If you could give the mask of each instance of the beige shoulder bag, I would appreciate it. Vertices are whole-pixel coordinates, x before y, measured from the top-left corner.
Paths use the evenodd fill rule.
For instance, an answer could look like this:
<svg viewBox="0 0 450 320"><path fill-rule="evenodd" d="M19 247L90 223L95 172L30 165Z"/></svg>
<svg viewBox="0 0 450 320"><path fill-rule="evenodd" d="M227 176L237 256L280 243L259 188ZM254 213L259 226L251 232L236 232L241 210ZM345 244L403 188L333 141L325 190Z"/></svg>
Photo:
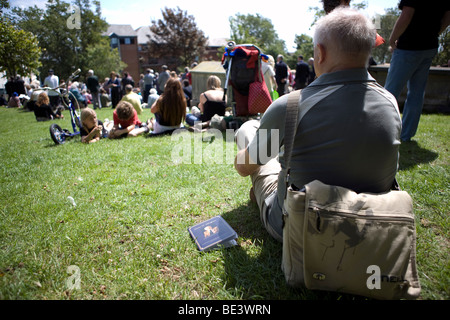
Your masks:
<svg viewBox="0 0 450 320"><path fill-rule="evenodd" d="M343 187L328 185L316 180L308 183L302 191L295 191L289 184L289 165L295 133L299 120L320 98L315 101L302 101L300 116L298 116L298 104L300 100L300 91L291 92L288 100L285 141L286 177L287 194L284 203L284 217L282 267L287 283L295 287L304 287L314 290L323 290L354 294L379 299L413 299L418 297L421 291L416 266L416 232L411 198L406 191L392 191L382 194L357 193Z"/></svg>

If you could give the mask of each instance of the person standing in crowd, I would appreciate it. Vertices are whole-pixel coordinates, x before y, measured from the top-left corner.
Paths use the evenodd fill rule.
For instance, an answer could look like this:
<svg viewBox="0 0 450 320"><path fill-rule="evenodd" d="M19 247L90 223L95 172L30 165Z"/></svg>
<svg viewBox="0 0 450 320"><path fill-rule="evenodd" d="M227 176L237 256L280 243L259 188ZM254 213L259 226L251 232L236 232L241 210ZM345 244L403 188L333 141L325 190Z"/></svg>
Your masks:
<svg viewBox="0 0 450 320"><path fill-rule="evenodd" d="M14 77L12 76L10 76L6 84L5 83L5 88L7 96L8 96L7 99L9 101L13 95L14 91L15 93L14 81Z"/></svg>
<svg viewBox="0 0 450 320"><path fill-rule="evenodd" d="M311 57L308 61L308 64L310 68L309 73L308 80L308 84L312 83L315 80L316 76L314 64L314 58Z"/></svg>
<svg viewBox="0 0 450 320"><path fill-rule="evenodd" d="M122 96L122 92L121 87L120 80L117 76L117 75L113 70L110 74L110 77L107 83L107 89L109 89L111 98L112 109L115 109L119 101L121 100Z"/></svg>
<svg viewBox="0 0 450 320"><path fill-rule="evenodd" d="M275 66L275 77L277 85L277 91L280 97L285 94L286 86L287 81L288 83L288 75L289 77L287 64L283 61L284 59L283 54L282 56L281 54L277 56L277 62Z"/></svg>
<svg viewBox="0 0 450 320"><path fill-rule="evenodd" d="M327 15L329 13L337 7L340 6L350 6L350 1L352 0L322 0L323 4L324 11L325 11Z"/></svg>
<svg viewBox="0 0 450 320"><path fill-rule="evenodd" d="M48 76L45 78L44 83L44 87L48 87L53 89L59 87L59 77L55 75L54 76L54 71L55 70L51 69L48 72ZM56 92L52 90L48 90L48 95L50 100L50 104L54 111L59 106L60 102L59 89L56 89Z"/></svg>
<svg viewBox="0 0 450 320"><path fill-rule="evenodd" d="M130 74L126 71L124 72L123 73L123 77L121 80L122 91L122 95L125 95L126 93L126 89L125 89L127 85L131 85L133 89L135 85L135 83L133 79Z"/></svg>
<svg viewBox="0 0 450 320"><path fill-rule="evenodd" d="M164 87L167 81L170 78L170 74L166 65L163 65L162 67L162 71L159 75L157 81L157 92L160 96L164 91Z"/></svg>
<svg viewBox="0 0 450 320"><path fill-rule="evenodd" d="M309 75L309 67L307 63L303 61L303 57L304 56L300 55L298 57L298 61L296 66L295 81L295 88L296 90L305 88L307 85L307 83Z"/></svg>
<svg viewBox="0 0 450 320"><path fill-rule="evenodd" d="M99 108L100 110L102 107L100 96L100 90L99 92L100 87L99 80L98 82L98 77L94 75L94 71L93 70L89 70L88 72L88 76L86 85L91 94L93 103L94 110L95 109Z"/></svg>
<svg viewBox="0 0 450 320"><path fill-rule="evenodd" d="M273 92L277 89L276 84L275 73L274 68L275 62L273 56L269 55L267 61L262 60L261 70L263 74L266 86L267 86L269 93L273 100Z"/></svg>
<svg viewBox="0 0 450 320"><path fill-rule="evenodd" d="M145 104L148 100L148 98L150 90L151 89L154 87L154 79L155 77L153 73L153 70L147 68L146 73L144 76L144 85L143 100Z"/></svg>
<svg viewBox="0 0 450 320"><path fill-rule="evenodd" d="M190 71L188 67L185 67L184 71L185 71L181 76L181 80L188 80L190 85L192 85L192 79Z"/></svg>
<svg viewBox="0 0 450 320"><path fill-rule="evenodd" d="M401 0L398 7L402 12L395 25L390 37L389 43L393 51L386 81L385 88L398 98L407 83L407 97L403 108L402 129L401 140L407 142L416 134L423 107L426 86L430 67L433 59L437 52L439 44L438 40L439 34L445 30L450 22L450 1L435 1L427 2L416 0Z"/></svg>

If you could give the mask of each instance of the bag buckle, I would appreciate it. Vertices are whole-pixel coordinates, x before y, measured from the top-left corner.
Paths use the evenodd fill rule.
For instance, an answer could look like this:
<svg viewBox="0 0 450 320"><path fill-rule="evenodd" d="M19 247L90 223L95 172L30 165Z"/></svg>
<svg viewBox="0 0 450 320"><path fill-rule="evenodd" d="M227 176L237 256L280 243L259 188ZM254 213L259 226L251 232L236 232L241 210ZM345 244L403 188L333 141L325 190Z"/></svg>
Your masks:
<svg viewBox="0 0 450 320"><path fill-rule="evenodd" d="M285 200L287 196L287 191L289 186L290 178L290 169L288 169L285 177L285 181L286 189L285 187L286 192L285 193L285 198L284 196Z"/></svg>

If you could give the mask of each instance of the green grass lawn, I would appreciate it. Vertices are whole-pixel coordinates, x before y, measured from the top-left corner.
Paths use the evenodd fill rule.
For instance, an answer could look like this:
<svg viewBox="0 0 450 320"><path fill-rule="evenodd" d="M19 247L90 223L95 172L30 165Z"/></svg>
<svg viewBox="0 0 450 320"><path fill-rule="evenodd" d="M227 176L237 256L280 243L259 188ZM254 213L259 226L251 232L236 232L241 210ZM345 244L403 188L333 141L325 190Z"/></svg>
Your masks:
<svg viewBox="0 0 450 320"><path fill-rule="evenodd" d="M64 111L65 119L48 122L36 122L33 113L0 107L0 182L0 300L21 299L124 299L219 299L361 299L347 295L288 288L280 268L282 247L266 233L260 222L257 208L248 200L250 181L239 176L227 156L236 151L233 140L186 132L177 137L166 136L150 138L140 137L118 140L103 140L91 145L82 144L77 137L57 147L50 138L49 125L54 122L70 130L68 111ZM450 299L449 236L449 192L450 188L449 151L450 132L448 115L423 115L415 141L401 146L401 159L398 179L402 188L410 193L414 200L417 230L418 268L422 286L422 299ZM237 247L205 253L198 251L187 230L191 225L221 214L239 234ZM204 161L195 164L194 151L190 157L192 164L174 159L174 146L191 146L184 150L200 150ZM112 118L112 109L98 110L98 119ZM145 121L152 115L146 108L140 118ZM79 287L74 286L76 277L80 279ZM74 265L77 273L67 272ZM76 206L72 206L69 196L74 198Z"/></svg>

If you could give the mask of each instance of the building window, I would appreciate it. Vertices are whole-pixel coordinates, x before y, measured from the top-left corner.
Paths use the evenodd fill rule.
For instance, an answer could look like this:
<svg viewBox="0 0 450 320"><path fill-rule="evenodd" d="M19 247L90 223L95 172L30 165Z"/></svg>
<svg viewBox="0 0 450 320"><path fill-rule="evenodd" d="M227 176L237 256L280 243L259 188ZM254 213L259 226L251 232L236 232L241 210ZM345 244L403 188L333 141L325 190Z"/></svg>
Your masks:
<svg viewBox="0 0 450 320"><path fill-rule="evenodd" d="M114 37L113 37L110 39L111 43L111 47L115 48L116 47L118 46L118 38Z"/></svg>

